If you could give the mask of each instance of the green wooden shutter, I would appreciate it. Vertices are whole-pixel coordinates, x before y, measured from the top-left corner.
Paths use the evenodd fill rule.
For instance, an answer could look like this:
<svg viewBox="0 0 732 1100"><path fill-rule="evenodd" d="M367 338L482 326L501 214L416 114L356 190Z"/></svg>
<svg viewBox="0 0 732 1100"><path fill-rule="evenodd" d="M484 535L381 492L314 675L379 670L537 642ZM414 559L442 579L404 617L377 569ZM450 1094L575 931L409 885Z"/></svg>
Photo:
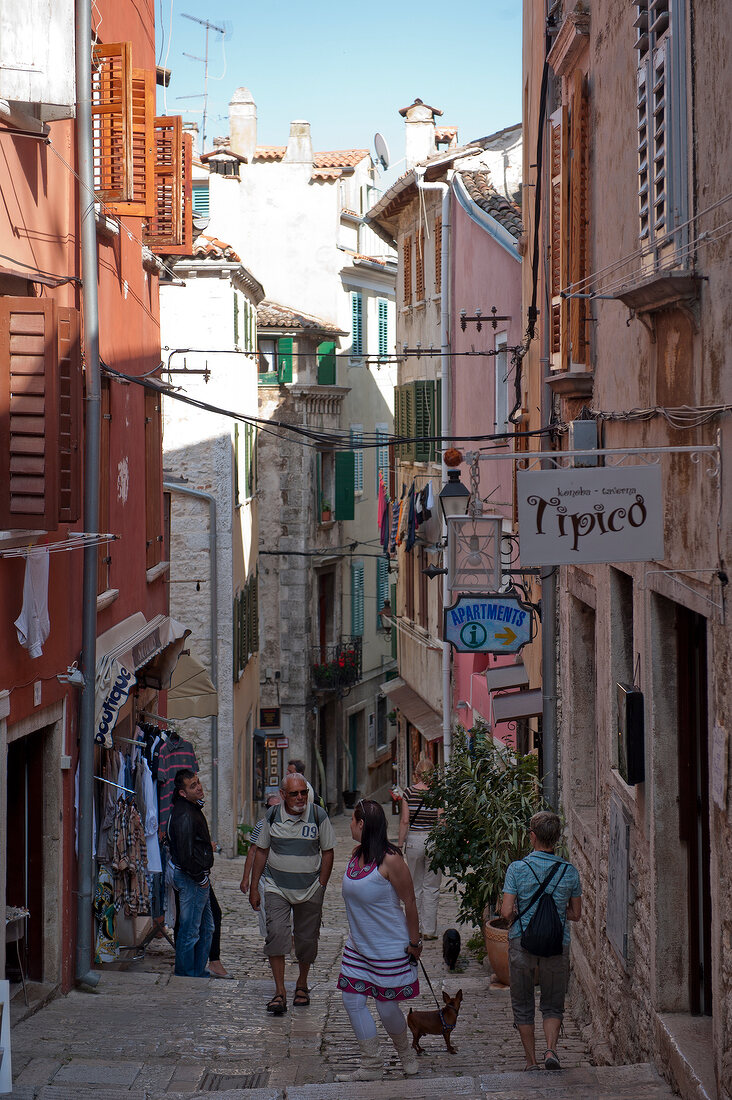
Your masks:
<svg viewBox="0 0 732 1100"><path fill-rule="evenodd" d="M416 388L418 383L412 382L405 384L402 388L402 433L411 441L404 444L402 448L402 457L408 460L416 461L416 445L415 438L417 434L416 403Z"/></svg>
<svg viewBox="0 0 732 1100"><path fill-rule="evenodd" d="M380 357L384 357L388 355L388 304L386 299L380 298L378 301L378 353Z"/></svg>
<svg viewBox="0 0 732 1100"><path fill-rule="evenodd" d="M363 492L364 481L363 476L363 461L364 457L363 446L363 425L351 425L350 430L350 442L354 452L354 492Z"/></svg>
<svg viewBox="0 0 732 1100"><path fill-rule="evenodd" d="M240 504L239 464L239 426L236 422L234 425L234 446L233 465L234 497L234 506L239 508Z"/></svg>
<svg viewBox="0 0 732 1100"><path fill-rule="evenodd" d="M420 461L431 461L435 455L435 444L428 438L438 434L435 410L435 382L431 380L423 380L415 382L415 435L419 437L415 445L415 460Z"/></svg>
<svg viewBox="0 0 732 1100"><path fill-rule="evenodd" d="M250 610L252 625L252 653L257 653L259 650L259 638L258 633L259 629L258 608L258 575L255 571L251 578L251 582L252 588L250 602Z"/></svg>
<svg viewBox="0 0 732 1100"><path fill-rule="evenodd" d="M233 319L234 341L234 346L238 348L239 342L239 305L237 292L234 289L233 302Z"/></svg>
<svg viewBox="0 0 732 1100"><path fill-rule="evenodd" d="M363 636L364 630L364 565L362 561L352 561L351 566L351 635L355 637Z"/></svg>
<svg viewBox="0 0 732 1100"><path fill-rule="evenodd" d="M379 475L381 474L385 487L388 491L389 485L389 462L388 427L386 423L375 424L376 439L378 446L376 450L375 488L377 493L379 488Z"/></svg>
<svg viewBox="0 0 732 1100"><path fill-rule="evenodd" d="M335 456L335 521L346 521L353 520L355 515L354 504L355 480L355 456L353 451L336 451Z"/></svg>
<svg viewBox="0 0 732 1100"><path fill-rule="evenodd" d="M317 363L318 367L317 376L317 381L319 385L335 385L336 381L336 366L335 341L329 340L320 343L317 348Z"/></svg>
<svg viewBox="0 0 732 1100"><path fill-rule="evenodd" d="M293 379L293 371L292 367L293 359L293 337L283 337L278 340L277 347L277 354L279 381L281 383L291 383Z"/></svg>
<svg viewBox="0 0 732 1100"><path fill-rule="evenodd" d="M352 292L352 343L351 354L354 358L363 355L363 328L362 324L363 314L363 309L362 294L359 292Z"/></svg>
<svg viewBox="0 0 732 1100"><path fill-rule="evenodd" d="M381 628L380 612L389 596L389 565L388 560L384 557L379 557L376 562L377 566L376 619L376 630Z"/></svg>

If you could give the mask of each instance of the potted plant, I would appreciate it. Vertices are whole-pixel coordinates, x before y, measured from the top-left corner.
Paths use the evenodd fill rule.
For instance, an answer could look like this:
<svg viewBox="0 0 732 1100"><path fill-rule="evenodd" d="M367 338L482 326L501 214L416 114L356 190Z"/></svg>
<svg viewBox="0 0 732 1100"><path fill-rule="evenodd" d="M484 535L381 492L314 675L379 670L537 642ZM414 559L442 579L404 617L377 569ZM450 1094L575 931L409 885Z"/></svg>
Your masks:
<svg viewBox="0 0 732 1100"><path fill-rule="evenodd" d="M330 502L324 499L321 502L321 522L325 523L331 521L332 514L332 510Z"/></svg>
<svg viewBox="0 0 732 1100"><path fill-rule="evenodd" d="M482 927L489 959L499 980L508 984L507 926L496 913L502 894L506 871L510 863L523 857L530 850L528 823L534 813L546 807L540 792L537 758L532 755L522 755L496 742L485 725L479 722L468 731L458 725L453 738L450 760L447 766L433 778L428 802L443 807L442 826L432 831L428 846L433 869L448 874L447 887L460 895L458 920Z"/></svg>

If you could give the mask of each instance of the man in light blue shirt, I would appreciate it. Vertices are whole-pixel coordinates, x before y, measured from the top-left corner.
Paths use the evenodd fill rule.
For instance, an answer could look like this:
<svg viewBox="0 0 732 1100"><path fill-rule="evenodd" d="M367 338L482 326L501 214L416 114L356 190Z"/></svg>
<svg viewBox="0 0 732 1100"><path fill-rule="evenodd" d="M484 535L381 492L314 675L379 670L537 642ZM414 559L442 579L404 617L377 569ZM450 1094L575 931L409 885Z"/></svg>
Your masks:
<svg viewBox="0 0 732 1100"><path fill-rule="evenodd" d="M501 916L512 922L509 932L509 961L511 998L515 1025L519 1031L526 1057L526 1070L539 1070L536 1059L534 1021L535 1010L534 976L538 966L541 995L540 1005L547 1048L543 1064L548 1071L561 1068L555 1049L562 1022L569 972L569 952L570 932L567 921L579 921L581 914L581 886L577 868L553 854L561 834L561 822L558 815L546 810L534 815L530 822L530 838L533 850L525 859L511 863L506 874ZM558 869L544 891L553 898L563 929L563 949L561 955L542 957L531 954L522 947L521 938L539 904L539 897L531 906L529 903L554 866Z"/></svg>

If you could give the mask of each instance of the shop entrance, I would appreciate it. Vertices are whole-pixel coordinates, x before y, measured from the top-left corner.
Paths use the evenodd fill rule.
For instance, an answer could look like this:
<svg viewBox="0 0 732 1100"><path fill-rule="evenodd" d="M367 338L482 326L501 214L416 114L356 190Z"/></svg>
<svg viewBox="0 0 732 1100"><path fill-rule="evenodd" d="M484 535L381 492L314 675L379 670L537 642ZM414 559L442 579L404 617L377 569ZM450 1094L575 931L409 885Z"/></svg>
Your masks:
<svg viewBox="0 0 732 1100"><path fill-rule="evenodd" d="M30 917L26 922L25 935L19 946L26 979L39 982L44 978L43 940L44 918L43 906L44 892L43 821L45 795L43 761L45 739L50 730L46 728L12 742L7 750L7 833L6 905L29 909ZM16 958L14 949L8 956L8 969L12 971Z"/></svg>
<svg viewBox="0 0 732 1100"><path fill-rule="evenodd" d="M679 605L677 609L677 639L678 683L677 687L679 772L679 834L686 851L688 883L688 976L690 1012L695 1015L712 1015L711 908L709 810L709 789L706 619Z"/></svg>

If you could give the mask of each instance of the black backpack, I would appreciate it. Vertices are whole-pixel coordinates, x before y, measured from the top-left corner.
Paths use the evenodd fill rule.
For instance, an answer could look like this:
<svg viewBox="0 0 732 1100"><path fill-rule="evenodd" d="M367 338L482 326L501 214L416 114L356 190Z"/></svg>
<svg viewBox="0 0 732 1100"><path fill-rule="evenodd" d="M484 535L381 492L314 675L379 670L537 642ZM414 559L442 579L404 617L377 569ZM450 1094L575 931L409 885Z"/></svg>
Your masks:
<svg viewBox="0 0 732 1100"><path fill-rule="evenodd" d="M537 881L539 886L524 909L518 911L518 918L522 932L520 941L523 948L532 955L544 958L561 955L563 950L563 942L564 924L560 919L553 896L544 892L559 868L562 867L562 873L556 881L557 886L566 872L568 864L556 862L542 883L529 863L527 863ZM538 899L538 905L526 928L523 927L522 917Z"/></svg>

